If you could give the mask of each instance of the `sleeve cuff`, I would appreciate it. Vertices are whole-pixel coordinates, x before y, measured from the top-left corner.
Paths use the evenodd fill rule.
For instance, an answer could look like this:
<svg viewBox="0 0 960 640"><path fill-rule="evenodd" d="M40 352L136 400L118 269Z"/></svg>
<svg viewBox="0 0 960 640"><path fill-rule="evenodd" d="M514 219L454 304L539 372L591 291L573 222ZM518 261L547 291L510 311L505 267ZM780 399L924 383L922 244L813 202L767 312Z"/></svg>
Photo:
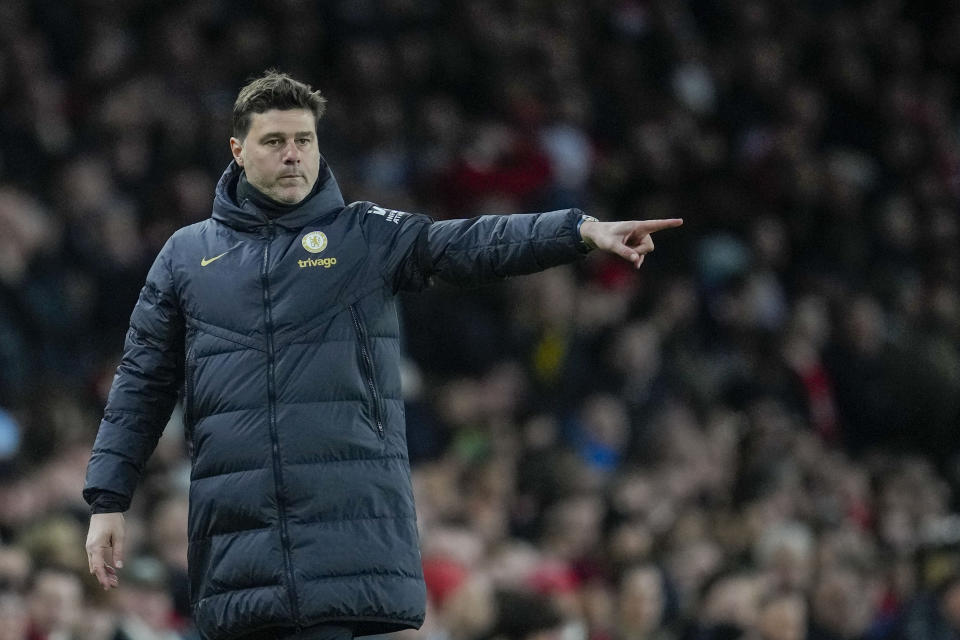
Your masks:
<svg viewBox="0 0 960 640"><path fill-rule="evenodd" d="M577 235L581 246L581 250L585 253L592 250L596 247L585 240L581 234L581 226L586 221L593 221L598 222L599 220L595 217L580 212L576 227Z"/></svg>
<svg viewBox="0 0 960 640"><path fill-rule="evenodd" d="M125 512L129 507L129 501L122 495L107 491L98 491L92 496L87 498L90 505L90 514Z"/></svg>

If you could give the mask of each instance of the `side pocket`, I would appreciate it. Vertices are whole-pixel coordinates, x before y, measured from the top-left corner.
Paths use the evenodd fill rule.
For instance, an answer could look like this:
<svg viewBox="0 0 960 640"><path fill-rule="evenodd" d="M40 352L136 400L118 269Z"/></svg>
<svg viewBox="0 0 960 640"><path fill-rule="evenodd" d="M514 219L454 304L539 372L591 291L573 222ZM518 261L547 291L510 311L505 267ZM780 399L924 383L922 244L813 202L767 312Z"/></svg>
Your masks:
<svg viewBox="0 0 960 640"><path fill-rule="evenodd" d="M355 306L351 304L349 308L357 336L361 367L367 390L368 402L376 431L380 438L384 439L384 428L379 391L377 387L372 352L365 326L359 313Z"/></svg>

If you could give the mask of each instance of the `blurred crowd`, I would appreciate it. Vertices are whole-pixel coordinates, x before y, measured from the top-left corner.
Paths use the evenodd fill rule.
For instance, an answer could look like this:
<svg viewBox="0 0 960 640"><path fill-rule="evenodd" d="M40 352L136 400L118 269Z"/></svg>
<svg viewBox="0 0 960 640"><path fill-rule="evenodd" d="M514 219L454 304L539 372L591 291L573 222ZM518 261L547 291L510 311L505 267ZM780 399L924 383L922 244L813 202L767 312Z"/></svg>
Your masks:
<svg viewBox="0 0 960 640"><path fill-rule="evenodd" d="M960 637L960 460L956 438L960 414L960 4L895 0L194 0L186 3L139 0L2 0L0 21L0 640L170 640L193 637L185 578L188 465L179 410L174 412L127 516L128 542L119 591L98 592L83 551L88 511L80 496L84 470L132 308L150 263L173 230L209 216L214 185L228 161L229 112L240 85L272 66L321 88L330 102L319 139L348 201L365 200L443 218L578 206L602 219L684 217L684 228L659 234L657 250L638 272L607 256L469 292L442 286L403 299L408 433L429 598L428 621L410 640L954 640Z"/></svg>

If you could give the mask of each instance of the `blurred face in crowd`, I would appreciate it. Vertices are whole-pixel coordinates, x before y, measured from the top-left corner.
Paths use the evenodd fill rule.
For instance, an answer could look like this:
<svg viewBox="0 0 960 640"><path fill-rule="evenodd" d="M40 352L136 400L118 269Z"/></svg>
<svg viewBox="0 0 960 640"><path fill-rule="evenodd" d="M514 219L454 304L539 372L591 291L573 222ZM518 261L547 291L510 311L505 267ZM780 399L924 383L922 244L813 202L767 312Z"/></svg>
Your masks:
<svg viewBox="0 0 960 640"><path fill-rule="evenodd" d="M941 597L940 608L944 617L954 630L960 630L960 581L954 581L944 592Z"/></svg>
<svg viewBox="0 0 960 640"><path fill-rule="evenodd" d="M0 640L21 640L27 636L27 616L23 606L23 599L18 593L11 591L0 592Z"/></svg>
<svg viewBox="0 0 960 640"><path fill-rule="evenodd" d="M152 518L150 525L150 532L151 538L161 557L168 565L174 566L186 571L187 567L187 528L188 508L186 498L173 498L165 501L158 506Z"/></svg>
<svg viewBox="0 0 960 640"><path fill-rule="evenodd" d="M850 570L839 569L827 572L816 585L813 596L813 618L822 628L843 638L857 638L866 631L873 617L875 595L866 581Z"/></svg>
<svg viewBox="0 0 960 640"><path fill-rule="evenodd" d="M137 619L152 629L160 631L167 628L173 612L173 604L171 596L162 588L128 585L126 589L119 592L118 597L121 608L126 614Z"/></svg>
<svg viewBox="0 0 960 640"><path fill-rule="evenodd" d="M712 625L727 624L743 629L750 629L754 627L759 615L759 598L764 586L755 574L735 575L721 579L710 588L705 598L702 609L703 620Z"/></svg>
<svg viewBox="0 0 960 640"><path fill-rule="evenodd" d="M439 613L445 627L450 630L451 637L458 640L482 636L489 632L496 619L496 608L493 596L493 589L489 581L481 577L475 577L468 580L449 596Z"/></svg>
<svg viewBox="0 0 960 640"><path fill-rule="evenodd" d="M0 547L0 580L7 584L18 585L24 585L31 570L31 559L23 549L16 547Z"/></svg>
<svg viewBox="0 0 960 640"><path fill-rule="evenodd" d="M28 607L31 620L37 629L45 635L55 632L69 632L78 619L82 602L82 591L81 584L77 576L63 572L45 571L36 576L34 587L30 593Z"/></svg>
<svg viewBox="0 0 960 640"><path fill-rule="evenodd" d="M763 640L804 640L807 633L806 623L807 611L806 604L801 595L786 595L771 600L764 604L760 613L757 626Z"/></svg>
<svg viewBox="0 0 960 640"><path fill-rule="evenodd" d="M320 161L314 113L306 109L277 110L272 109L262 113L253 113L247 135L241 140L234 137L230 139L231 150L236 161L245 171L248 181L264 194L282 203L293 204L300 202L310 193L318 177Z"/></svg>
<svg viewBox="0 0 960 640"><path fill-rule="evenodd" d="M591 494L580 497L569 498L555 505L547 516L547 543L553 552L565 558L572 558L580 556L597 544L600 537L603 512L601 501Z"/></svg>
<svg viewBox="0 0 960 640"><path fill-rule="evenodd" d="M624 577L619 600L619 619L623 628L635 633L646 634L656 630L661 624L664 612L665 599L660 571L654 566L649 565L633 569Z"/></svg>

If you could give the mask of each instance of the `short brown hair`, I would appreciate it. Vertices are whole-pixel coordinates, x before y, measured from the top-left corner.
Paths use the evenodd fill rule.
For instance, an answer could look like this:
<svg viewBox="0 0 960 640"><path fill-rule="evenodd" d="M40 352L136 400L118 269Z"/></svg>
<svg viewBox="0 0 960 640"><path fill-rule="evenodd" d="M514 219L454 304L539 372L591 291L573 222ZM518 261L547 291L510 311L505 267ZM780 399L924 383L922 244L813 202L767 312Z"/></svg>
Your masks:
<svg viewBox="0 0 960 640"><path fill-rule="evenodd" d="M325 112L326 100L319 90L315 91L308 85L294 79L287 74L279 72L274 69L269 69L261 76L250 81L240 91L234 105L232 123L233 136L242 140L249 130L252 114L265 112L272 109L284 110L295 109L305 109L313 111L316 124Z"/></svg>

